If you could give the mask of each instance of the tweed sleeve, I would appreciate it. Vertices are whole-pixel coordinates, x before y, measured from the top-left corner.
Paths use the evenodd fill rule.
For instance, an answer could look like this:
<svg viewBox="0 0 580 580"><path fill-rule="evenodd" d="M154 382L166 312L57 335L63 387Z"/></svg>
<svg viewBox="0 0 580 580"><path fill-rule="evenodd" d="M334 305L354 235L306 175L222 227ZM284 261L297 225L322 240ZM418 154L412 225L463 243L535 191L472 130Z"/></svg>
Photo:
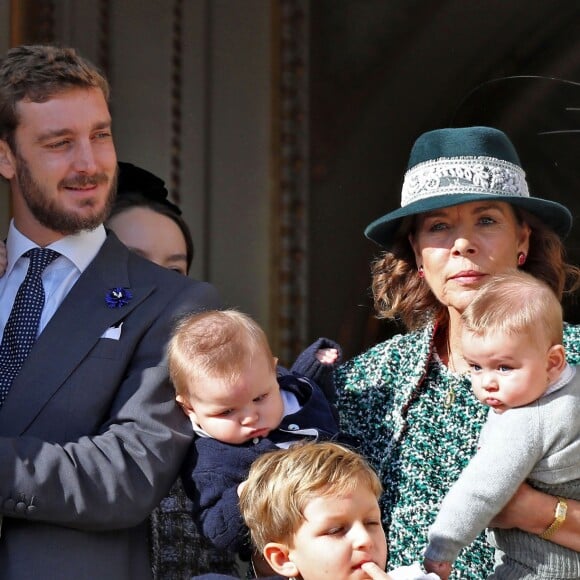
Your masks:
<svg viewBox="0 0 580 580"><path fill-rule="evenodd" d="M572 365L580 365L580 325L575 325L566 323L564 326L564 336L563 343L565 347L567 362Z"/></svg>
<svg viewBox="0 0 580 580"><path fill-rule="evenodd" d="M381 471L381 464L391 461L391 456L405 428L404 408L425 375L431 347L433 328L428 327L419 332L397 335L339 366L334 375L341 429L358 441L360 450L377 470Z"/></svg>

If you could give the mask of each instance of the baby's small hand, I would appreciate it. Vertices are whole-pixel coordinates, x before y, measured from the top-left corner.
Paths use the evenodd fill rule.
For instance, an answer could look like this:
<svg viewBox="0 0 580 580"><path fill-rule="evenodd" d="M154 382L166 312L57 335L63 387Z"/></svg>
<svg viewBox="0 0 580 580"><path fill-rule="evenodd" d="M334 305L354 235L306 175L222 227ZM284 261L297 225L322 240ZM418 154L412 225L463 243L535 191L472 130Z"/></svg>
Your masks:
<svg viewBox="0 0 580 580"><path fill-rule="evenodd" d="M323 364L330 365L334 364L338 358L338 350L334 348L323 348L325 349L320 349L316 351L316 357L319 362Z"/></svg>
<svg viewBox="0 0 580 580"><path fill-rule="evenodd" d="M426 558L425 558L423 563L424 569L428 572L437 574L442 580L448 580L450 574L452 569L451 562L445 561L436 561Z"/></svg>
<svg viewBox="0 0 580 580"><path fill-rule="evenodd" d="M243 481L238 485L237 490L238 497L240 497L241 493L247 482L248 481Z"/></svg>
<svg viewBox="0 0 580 580"><path fill-rule="evenodd" d="M5 244L2 242L0 242L0 276L4 275L7 265L7 252Z"/></svg>

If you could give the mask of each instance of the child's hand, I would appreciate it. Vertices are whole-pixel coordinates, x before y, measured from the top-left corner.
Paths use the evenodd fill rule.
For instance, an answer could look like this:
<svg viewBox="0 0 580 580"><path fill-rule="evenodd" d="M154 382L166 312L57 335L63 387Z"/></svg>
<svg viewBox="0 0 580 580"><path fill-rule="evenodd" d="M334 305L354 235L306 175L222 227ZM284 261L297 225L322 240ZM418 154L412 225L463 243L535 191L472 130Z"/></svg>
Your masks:
<svg viewBox="0 0 580 580"><path fill-rule="evenodd" d="M237 488L237 494L239 498L241 494L243 489L247 482L245 481L244 481L240 483Z"/></svg>
<svg viewBox="0 0 580 580"><path fill-rule="evenodd" d="M451 562L443 561L436 561L425 558L423 564L426 571L435 573L443 580L447 580L450 574L452 569Z"/></svg>
<svg viewBox="0 0 580 580"><path fill-rule="evenodd" d="M5 273L7 265L7 252L5 244L2 242L0 242L0 276L1 276Z"/></svg>
<svg viewBox="0 0 580 580"><path fill-rule="evenodd" d="M325 349L320 349L316 351L316 357L319 362L323 364L330 365L334 364L338 358L338 350L334 348L323 348Z"/></svg>
<svg viewBox="0 0 580 580"><path fill-rule="evenodd" d="M361 567L366 574L373 580L391 580L391 576L390 576L384 571L374 562L365 562Z"/></svg>

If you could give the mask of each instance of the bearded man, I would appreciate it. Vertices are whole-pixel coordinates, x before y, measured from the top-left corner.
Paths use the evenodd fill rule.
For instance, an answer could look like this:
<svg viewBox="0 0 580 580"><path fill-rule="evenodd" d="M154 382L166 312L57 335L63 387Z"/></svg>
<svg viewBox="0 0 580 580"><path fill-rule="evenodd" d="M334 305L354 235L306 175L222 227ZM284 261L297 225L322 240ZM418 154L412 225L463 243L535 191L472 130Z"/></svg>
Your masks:
<svg viewBox="0 0 580 580"><path fill-rule="evenodd" d="M150 578L146 517L170 488L192 437L191 424L176 405L163 356L174 319L182 313L220 306L215 288L157 266L127 250L103 225L114 198L117 163L108 104L109 85L99 71L72 49L43 46L23 46L10 49L0 63L0 174L9 182L13 214L7 239L8 267L0 282L0 455L0 579L36 578L129 580Z"/></svg>

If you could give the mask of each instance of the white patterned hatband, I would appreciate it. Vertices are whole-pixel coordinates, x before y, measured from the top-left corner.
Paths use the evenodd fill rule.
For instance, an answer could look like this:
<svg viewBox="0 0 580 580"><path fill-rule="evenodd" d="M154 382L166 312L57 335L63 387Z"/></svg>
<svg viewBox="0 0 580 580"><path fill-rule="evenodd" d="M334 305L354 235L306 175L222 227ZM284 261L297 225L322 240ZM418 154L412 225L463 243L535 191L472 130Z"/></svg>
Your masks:
<svg viewBox="0 0 580 580"><path fill-rule="evenodd" d="M451 194L478 194L498 196L529 197L529 193L524 170L517 165L497 158L479 156L481 157L464 157L442 158L427 161L416 165L406 172L402 189L401 208L416 201L436 196Z"/></svg>

